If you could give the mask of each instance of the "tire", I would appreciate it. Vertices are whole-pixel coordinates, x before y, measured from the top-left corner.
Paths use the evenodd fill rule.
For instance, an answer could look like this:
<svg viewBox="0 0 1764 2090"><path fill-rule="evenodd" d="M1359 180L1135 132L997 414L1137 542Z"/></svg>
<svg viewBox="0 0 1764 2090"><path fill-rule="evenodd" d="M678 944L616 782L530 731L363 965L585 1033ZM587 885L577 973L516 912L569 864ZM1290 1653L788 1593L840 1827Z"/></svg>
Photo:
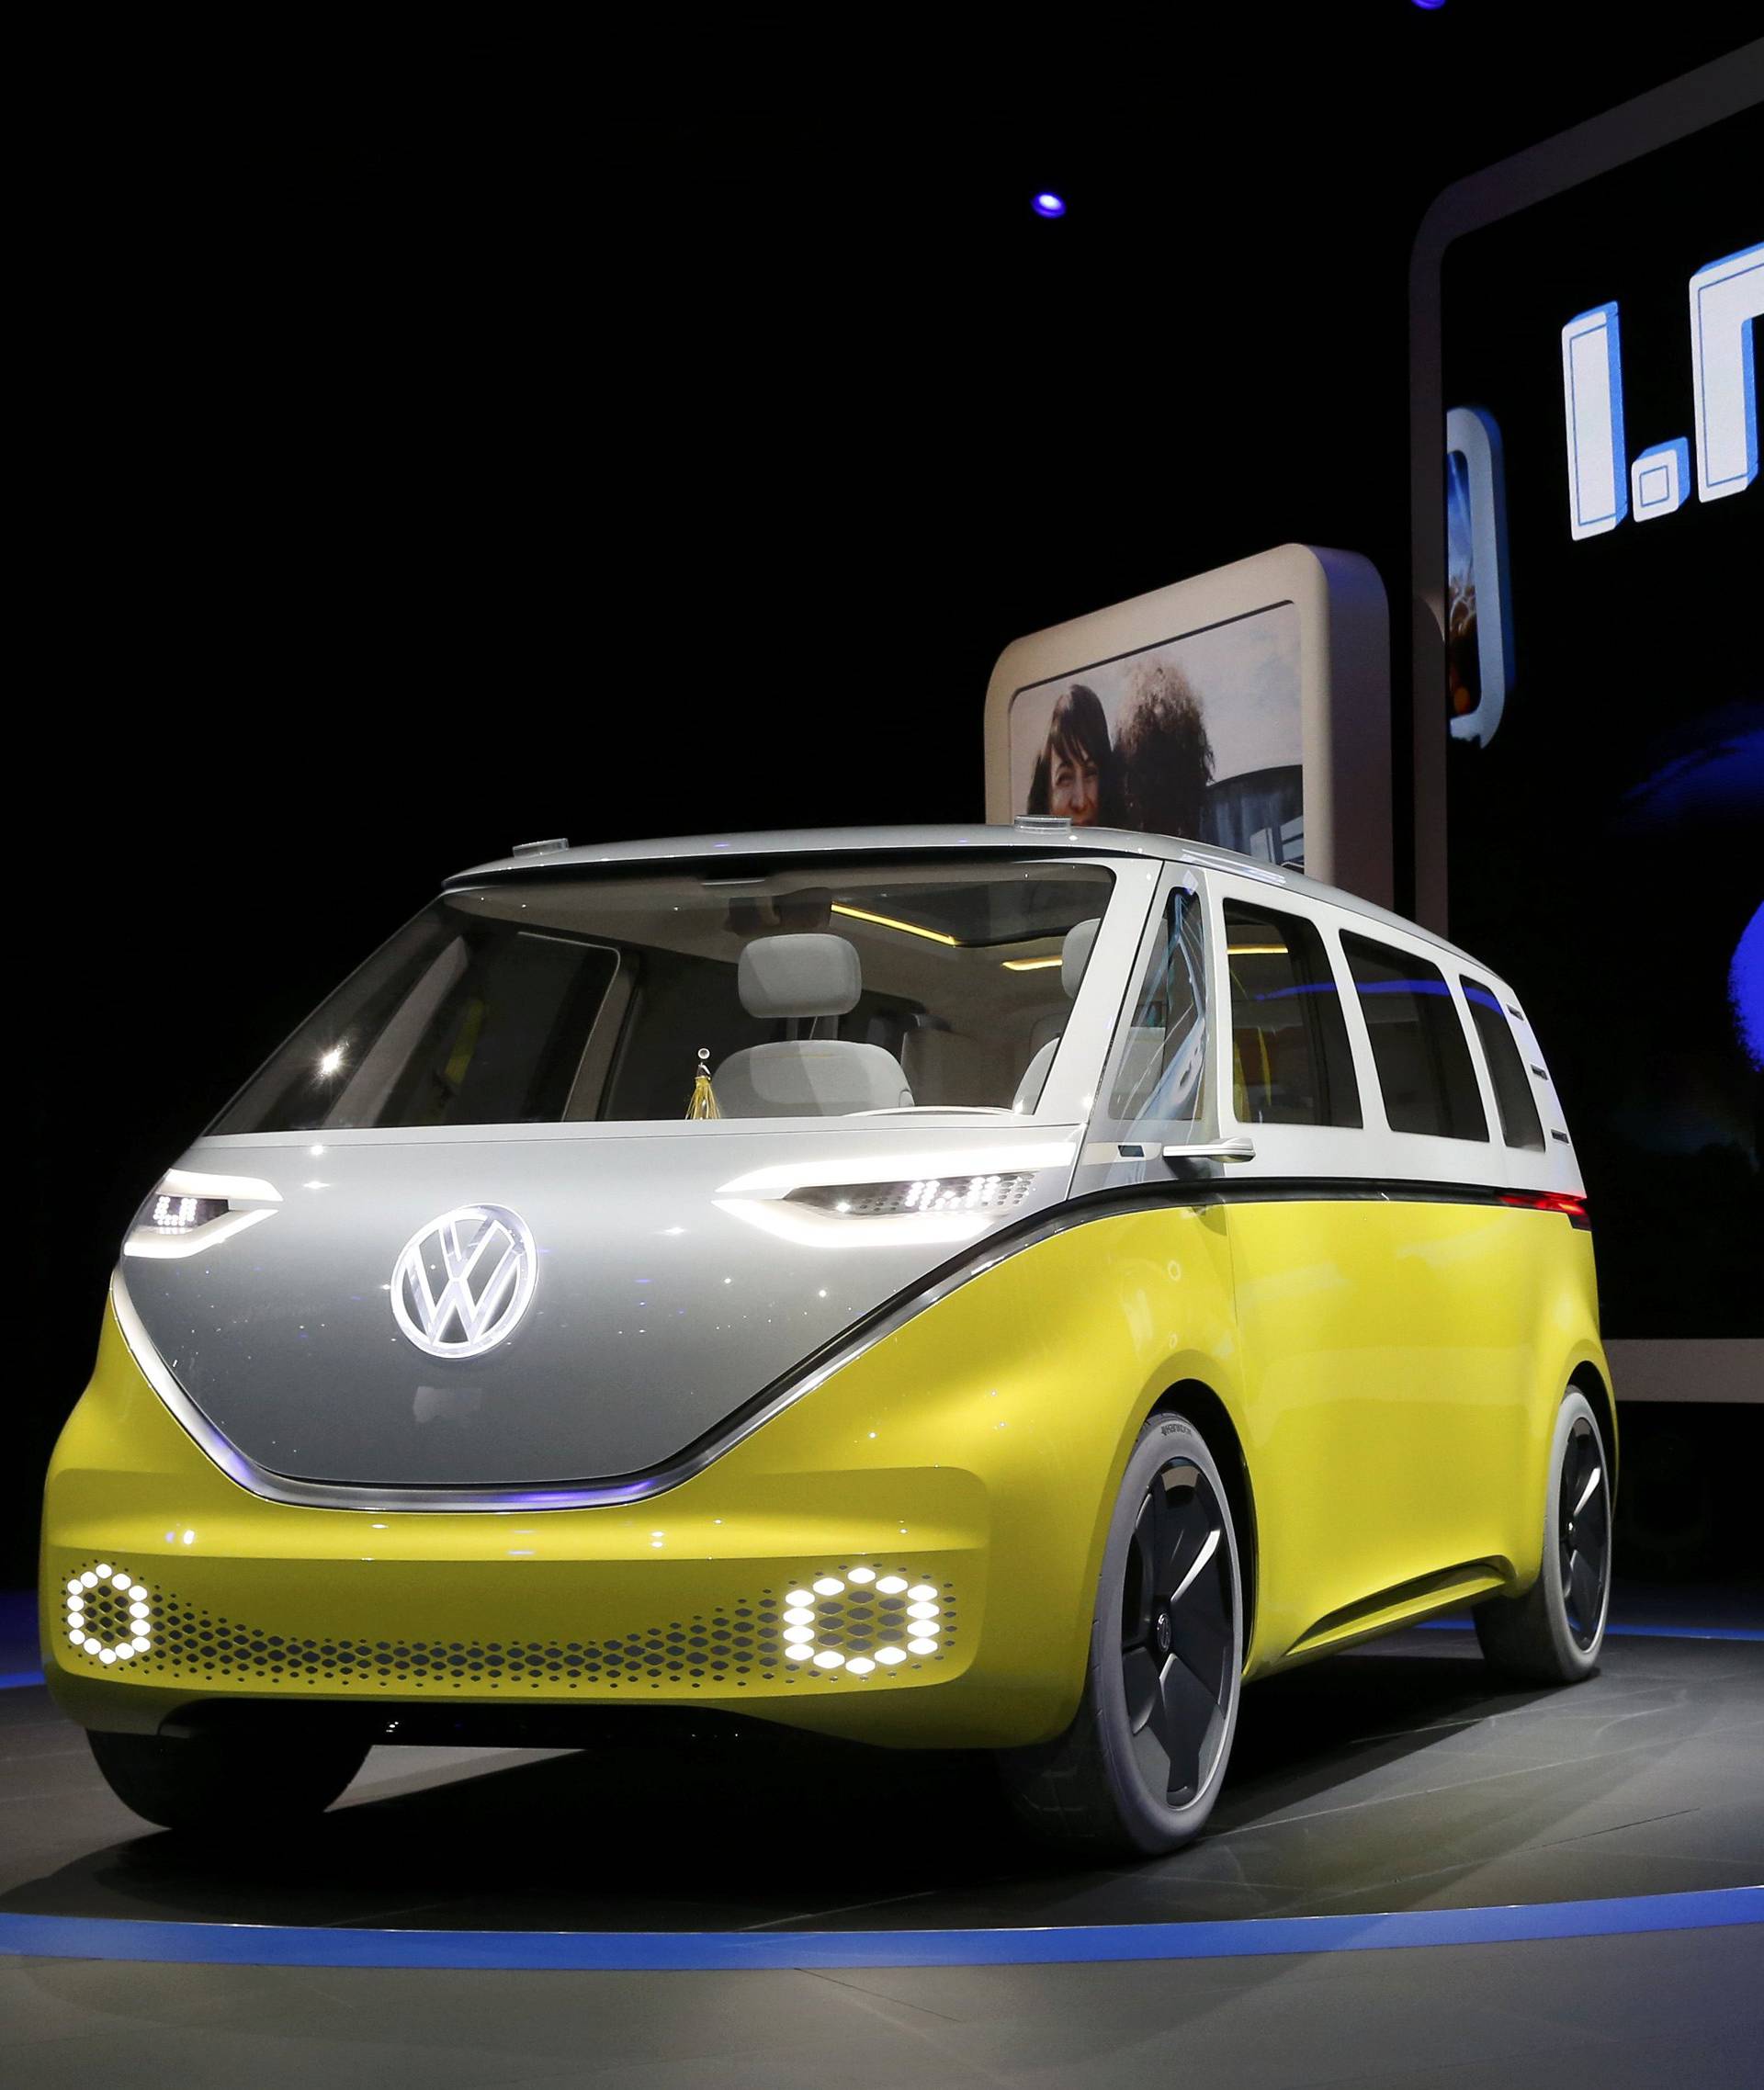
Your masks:
<svg viewBox="0 0 1764 2090"><path fill-rule="evenodd" d="M1602 1429L1585 1394L1570 1386L1561 1404L1554 1434L1546 1495L1542 1570L1531 1588L1519 1597L1487 1599L1472 1613L1483 1654L1491 1666L1517 1680L1546 1684L1576 1683L1594 1673L1600 1651L1609 1610L1611 1548L1611 1461Z"/></svg>
<svg viewBox="0 0 1764 2090"><path fill-rule="evenodd" d="M258 1731L180 1738L92 1731L86 1735L98 1768L114 1794L133 1812L159 1826L189 1834L233 1837L247 1821L256 1826L295 1823L321 1814L341 1795L362 1766L369 1745L347 1734L315 1734L300 1730L280 1740Z"/></svg>
<svg viewBox="0 0 1764 2090"><path fill-rule="evenodd" d="M1177 1848L1200 1832L1216 1799L1236 1729L1243 1655L1241 1583L1237 1539L1219 1468L1195 1425L1178 1415L1158 1414L1136 1441L1112 1512L1093 1615L1085 1685L1078 1713L1067 1731L1048 1744L1000 1753L1000 1769L1019 1816L1040 1836L1069 1850L1107 1857L1159 1855Z"/></svg>

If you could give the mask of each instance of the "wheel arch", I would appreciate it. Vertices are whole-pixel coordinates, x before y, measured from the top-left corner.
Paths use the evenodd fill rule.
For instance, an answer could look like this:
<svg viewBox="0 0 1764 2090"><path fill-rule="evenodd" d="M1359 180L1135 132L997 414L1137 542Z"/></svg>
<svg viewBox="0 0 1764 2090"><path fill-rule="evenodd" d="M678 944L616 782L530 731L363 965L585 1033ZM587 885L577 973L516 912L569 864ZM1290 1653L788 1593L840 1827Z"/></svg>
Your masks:
<svg viewBox="0 0 1764 2090"><path fill-rule="evenodd" d="M1224 1399L1211 1387L1197 1378L1184 1378L1169 1386L1152 1405L1148 1417L1160 1413L1180 1415L1197 1425L1217 1461L1235 1528L1239 1535L1239 1569L1242 1585L1243 1645L1246 1659L1253 1638L1259 1579L1259 1539L1254 1492L1241 1435Z"/></svg>

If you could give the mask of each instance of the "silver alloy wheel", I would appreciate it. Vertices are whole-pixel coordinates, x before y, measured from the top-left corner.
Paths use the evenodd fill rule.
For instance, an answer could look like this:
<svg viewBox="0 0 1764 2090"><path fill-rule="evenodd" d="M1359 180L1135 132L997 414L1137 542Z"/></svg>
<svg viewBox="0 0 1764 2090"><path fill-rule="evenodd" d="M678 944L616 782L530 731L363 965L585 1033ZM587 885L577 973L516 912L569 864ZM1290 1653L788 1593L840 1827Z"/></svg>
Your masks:
<svg viewBox="0 0 1764 2090"><path fill-rule="evenodd" d="M1585 1415L1574 1418L1561 1463L1556 1526L1558 1564L1566 1626L1577 1645L1584 1654L1591 1651L1600 1635L1606 1611L1611 1555L1611 1503L1606 1462L1596 1428Z"/></svg>
<svg viewBox="0 0 1764 2090"><path fill-rule="evenodd" d="M1121 1617L1121 1677L1134 1758L1148 1793L1170 1807L1185 1807L1205 1791L1218 1765L1227 1736L1237 1671L1233 1591L1225 1520L1213 1484L1192 1459L1178 1455L1153 1476L1134 1522L1123 1581Z"/></svg>
<svg viewBox="0 0 1764 2090"><path fill-rule="evenodd" d="M1612 1471L1610 1436L1582 1388L1571 1384L1563 1396L1553 1433L1545 1486L1540 1567L1533 1583L1518 1595L1489 1598L1475 1606L1473 1614L1482 1652L1493 1666L1515 1680L1547 1684L1580 1682L1595 1671L1602 1644L1610 1601L1612 1552Z"/></svg>
<svg viewBox="0 0 1764 2090"><path fill-rule="evenodd" d="M1157 1855L1179 1848L1202 1830L1222 1786L1238 1712L1245 1630L1237 1535L1220 1465L1200 1430L1184 1416L1161 1411L1148 1418L1127 1459L1110 1513L1080 1705L1069 1727L1047 1742L999 1754L1007 1791L1023 1819L1041 1836L1069 1849L1111 1858Z"/></svg>

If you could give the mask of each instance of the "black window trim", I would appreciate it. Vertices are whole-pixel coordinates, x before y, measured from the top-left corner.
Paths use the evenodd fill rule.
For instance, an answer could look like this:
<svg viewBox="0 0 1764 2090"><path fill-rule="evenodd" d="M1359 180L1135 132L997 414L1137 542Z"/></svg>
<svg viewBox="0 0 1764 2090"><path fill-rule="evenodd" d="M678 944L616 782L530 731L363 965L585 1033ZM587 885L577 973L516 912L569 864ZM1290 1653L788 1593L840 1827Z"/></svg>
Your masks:
<svg viewBox="0 0 1764 2090"><path fill-rule="evenodd" d="M1498 1126L1498 1144L1513 1153L1546 1153L1549 1140L1530 1075L1546 1079L1540 1069L1531 1065L1512 1022L1515 1014L1501 988L1460 967L1450 977L1466 1016L1474 1062L1486 1084L1485 1116L1492 1101L1491 1131ZM1510 1125L1492 1056L1488 1053L1471 998L1472 989L1484 997L1494 1022L1500 1026L1510 1044L1520 1084L1518 1095L1537 1134L1534 1139L1516 1138Z"/></svg>

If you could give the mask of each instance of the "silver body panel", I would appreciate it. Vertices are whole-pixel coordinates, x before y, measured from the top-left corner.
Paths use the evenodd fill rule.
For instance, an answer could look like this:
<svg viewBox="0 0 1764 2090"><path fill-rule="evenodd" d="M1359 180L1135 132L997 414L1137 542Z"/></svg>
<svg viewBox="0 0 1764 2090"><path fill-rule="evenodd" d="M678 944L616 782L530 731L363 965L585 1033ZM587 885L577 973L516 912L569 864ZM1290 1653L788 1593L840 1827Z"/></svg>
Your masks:
<svg viewBox="0 0 1764 2090"><path fill-rule="evenodd" d="M1057 1205L1066 1195L1077 1150L1076 1128L978 1117L845 1122L561 1126L468 1138L392 1131L272 1135L198 1142L180 1166L220 1176L246 1166L279 1196L263 1222L198 1254L168 1260L125 1257L122 1274L138 1328L199 1417L257 1469L303 1483L416 1489L539 1487L638 1474L666 1464L848 1328L1001 1226ZM458 1360L426 1354L401 1333L390 1303L394 1268L406 1243L443 1213L482 1203L518 1213L537 1247L538 1277L521 1325L487 1354ZM788 1203L790 1180L850 1181L1005 1166L1035 1168L1025 1201L965 1233L930 1218L843 1221Z"/></svg>

